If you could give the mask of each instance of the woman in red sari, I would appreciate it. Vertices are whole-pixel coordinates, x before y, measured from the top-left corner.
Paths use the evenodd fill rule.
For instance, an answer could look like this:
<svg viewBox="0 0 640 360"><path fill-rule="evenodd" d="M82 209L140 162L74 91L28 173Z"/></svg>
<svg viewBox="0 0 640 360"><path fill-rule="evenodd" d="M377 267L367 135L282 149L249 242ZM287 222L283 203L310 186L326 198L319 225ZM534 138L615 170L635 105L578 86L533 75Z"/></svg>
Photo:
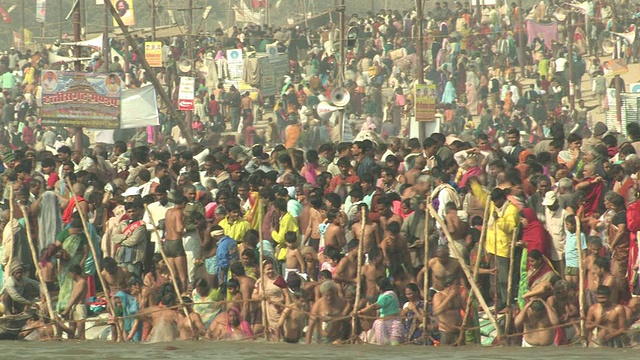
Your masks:
<svg viewBox="0 0 640 360"><path fill-rule="evenodd" d="M529 208L524 208L522 211L523 216L521 221L523 226L522 237L522 241L525 246L522 252L522 256L520 266L520 279L518 295L518 303L521 309L525 304L527 298L531 297L532 290L542 283L548 280L555 272L549 262L551 238L549 234L537 217L534 210Z"/></svg>
<svg viewBox="0 0 640 360"><path fill-rule="evenodd" d="M523 217L521 221L523 225L522 241L526 246L527 251L538 250L544 256L548 258L550 255L550 235L538 219L534 210L530 208L526 208L522 210Z"/></svg>

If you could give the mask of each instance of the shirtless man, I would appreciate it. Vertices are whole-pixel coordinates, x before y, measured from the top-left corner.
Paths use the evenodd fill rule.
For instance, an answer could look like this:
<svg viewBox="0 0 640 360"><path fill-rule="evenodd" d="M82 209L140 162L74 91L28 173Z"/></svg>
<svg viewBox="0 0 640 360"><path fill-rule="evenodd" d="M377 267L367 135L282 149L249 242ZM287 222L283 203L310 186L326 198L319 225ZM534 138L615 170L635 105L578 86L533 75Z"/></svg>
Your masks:
<svg viewBox="0 0 640 360"><path fill-rule="evenodd" d="M587 239L587 250L586 255L583 260L584 267L582 268L586 269L586 285L585 294L587 308L595 303L595 295L599 283L597 275L598 271L594 264L595 260L599 258L602 245L601 237L593 236Z"/></svg>
<svg viewBox="0 0 640 360"><path fill-rule="evenodd" d="M440 342L441 345L452 345L457 342L460 334L459 328L462 324L462 317L461 312L466 306L466 291L460 291L462 286L456 285L457 279L454 277L447 277L443 282L444 289L433 296L433 314L437 317L439 330L441 335Z"/></svg>
<svg viewBox="0 0 640 360"><path fill-rule="evenodd" d="M613 292L611 288L605 285L601 285L597 287L596 298L597 303L590 307L587 316L586 325L588 334L591 334L590 339L601 346L615 347L617 348L626 346L623 336L626 330L625 324L626 320L626 314L623 306L615 303L611 300Z"/></svg>
<svg viewBox="0 0 640 360"><path fill-rule="evenodd" d="M449 257L449 249L448 245L439 245L436 251L436 256L428 261L428 269L431 270L431 291L437 292L444 289L444 280L448 277L452 277L455 279L462 279L464 275L458 261ZM425 269L423 268L418 274L417 279L423 279ZM458 284L463 283L462 280Z"/></svg>
<svg viewBox="0 0 640 360"><path fill-rule="evenodd" d="M324 243L325 247L331 246L339 249L343 249L346 244L346 239L344 226L347 225L342 223L342 217L339 211L335 210L330 210L327 215L327 220L329 224L326 229L324 237Z"/></svg>
<svg viewBox="0 0 640 360"><path fill-rule="evenodd" d="M445 221L447 228L451 235L454 242L454 244L449 243L450 250L450 254L454 253L451 248L451 246L456 246L456 248L461 255L464 262L468 259L467 252L467 248L465 240L469 229L469 225L461 220L458 214L458 209L454 202L450 202L445 205Z"/></svg>
<svg viewBox="0 0 640 360"><path fill-rule="evenodd" d="M185 315L183 311L178 312L178 322L179 340L192 340L197 339L203 335L205 331L205 327L199 314L193 311L192 307L193 303L192 299L188 297L182 297L183 303L184 303L188 313L191 320L191 324ZM190 327L193 323L193 329Z"/></svg>
<svg viewBox="0 0 640 360"><path fill-rule="evenodd" d="M556 313L560 324L566 324L561 327L567 328L573 326L569 323L575 319L579 318L579 304L576 304L577 296L575 293L575 283L570 283L565 280L558 280L554 286L554 294L547 299L546 302ZM555 345L566 345L566 343L555 343ZM580 327L575 327L578 332Z"/></svg>
<svg viewBox="0 0 640 360"><path fill-rule="evenodd" d="M309 309L303 292L297 291L292 294L293 303L284 310L278 324L278 328L282 333L284 342L289 343L298 343L300 340L304 332L304 328L308 321L306 313Z"/></svg>
<svg viewBox="0 0 640 360"><path fill-rule="evenodd" d="M524 328L522 347L547 346L553 345L555 333L555 327L559 322L556 312L544 301L536 298L526 304L522 310L515 318L515 324L516 328Z"/></svg>
<svg viewBox="0 0 640 360"><path fill-rule="evenodd" d="M379 221L381 232L383 233L387 230L387 225L393 222L396 222L400 225L402 225L403 219L392 211L392 202L391 198L387 195L382 195L378 201L376 210L380 215Z"/></svg>
<svg viewBox="0 0 640 360"><path fill-rule="evenodd" d="M315 333L319 330L321 335L318 338L318 343L330 343L342 340L345 336L346 325L344 320L340 321L330 321L333 319L347 315L344 310L348 308L345 300L338 296L338 286L332 281L325 281L320 287L321 298L316 300L310 312L307 334L306 335L306 344L310 344Z"/></svg>
<svg viewBox="0 0 640 360"><path fill-rule="evenodd" d="M319 230L319 226L324 217L324 211L322 207L324 203L322 195L314 193L309 194L308 201L311 206L309 210L309 218L307 226L304 233L304 242L307 246L311 246L315 251L319 251L319 245L321 237Z"/></svg>
<svg viewBox="0 0 640 360"><path fill-rule="evenodd" d="M178 277L180 290L185 291L188 283L187 272L186 253L183 244L182 237L185 232L183 217L183 213L187 202L187 198L181 195L177 195L174 200L175 206L167 211L165 218L165 240L163 245L163 249L168 261L168 266L171 266Z"/></svg>
<svg viewBox="0 0 640 360"><path fill-rule="evenodd" d="M588 289L596 289L591 295L591 300L595 300L595 293L600 285L607 286L612 292L609 300L614 304L618 304L620 300L621 290L625 290L624 288L627 284L621 284L617 278L610 273L609 263L609 259L604 257L599 257L593 262L592 267L589 271L592 272L593 277L589 280L593 283L589 283Z"/></svg>
<svg viewBox="0 0 640 360"><path fill-rule="evenodd" d="M129 277L126 271L122 268L117 266L116 260L110 257L105 257L103 260L103 269L101 273L107 285L109 294L112 296L119 291L124 291L128 290L128 279Z"/></svg>
<svg viewBox="0 0 640 360"><path fill-rule="evenodd" d="M392 269L393 274L397 273L399 267L403 265L405 266L405 270L410 270L410 259L408 247L405 240L400 236L400 224L396 222L391 222L387 227L387 231L385 232L385 236L380 245L383 255L384 261L386 266Z"/></svg>
<svg viewBox="0 0 640 360"><path fill-rule="evenodd" d="M241 306L237 307L241 310L241 318L250 321L251 302L244 300L250 300L254 289L256 280L253 279L246 275L244 266L239 262L230 265L230 270L233 278L237 280L239 285L239 292L243 301Z"/></svg>
<svg viewBox="0 0 640 360"><path fill-rule="evenodd" d="M177 311L173 308L177 302L176 294L169 292L162 297L159 305L147 308L143 315L145 315L151 318L152 328L149 338L149 343L164 342L170 342L175 340L179 337L178 324L179 317Z"/></svg>
<svg viewBox="0 0 640 360"><path fill-rule="evenodd" d="M77 328L79 340L85 340L85 321L88 316L87 309L85 301L88 288L84 275L84 270L77 264L72 266L69 270L73 280L72 290L67 307L61 314L64 318L69 320L68 335L69 339L74 339Z"/></svg>
<svg viewBox="0 0 640 360"><path fill-rule="evenodd" d="M333 276L334 281L339 284L356 284L357 274L358 250L358 240L352 239L347 246L348 250L348 254L341 259Z"/></svg>
<svg viewBox="0 0 640 360"><path fill-rule="evenodd" d="M359 221L352 225L352 234L354 239L364 240L363 247L363 253L368 254L373 246L378 246L382 240L381 237L379 227L377 223L371 222L368 218L368 206L364 203L362 203L357 206L359 211L356 216ZM361 221L362 217L362 211L365 211L364 239L360 239L362 235L362 225Z"/></svg>
<svg viewBox="0 0 640 360"><path fill-rule="evenodd" d="M418 177L422 175L422 171L425 167L427 163L426 159L422 156L416 156L415 158L414 167L407 171L406 171L404 175L406 180L406 183L410 185L415 185L417 181Z"/></svg>

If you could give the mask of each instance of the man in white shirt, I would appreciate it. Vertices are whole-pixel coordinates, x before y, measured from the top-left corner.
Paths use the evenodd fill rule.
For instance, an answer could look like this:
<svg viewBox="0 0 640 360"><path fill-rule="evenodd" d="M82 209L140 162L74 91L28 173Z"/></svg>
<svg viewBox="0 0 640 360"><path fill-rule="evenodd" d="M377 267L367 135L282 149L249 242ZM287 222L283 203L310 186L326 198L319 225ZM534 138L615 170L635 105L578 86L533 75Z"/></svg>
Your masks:
<svg viewBox="0 0 640 360"><path fill-rule="evenodd" d="M148 209L143 216L143 220L150 235L150 240L154 245L155 252L157 253L161 250L159 248L162 243L162 239L158 237L158 233L162 238L164 235L164 222L167 211L175 206L168 200L167 193L168 189L164 185L159 185L154 190L153 194L156 200L156 201L148 205ZM157 227L158 231L153 231Z"/></svg>

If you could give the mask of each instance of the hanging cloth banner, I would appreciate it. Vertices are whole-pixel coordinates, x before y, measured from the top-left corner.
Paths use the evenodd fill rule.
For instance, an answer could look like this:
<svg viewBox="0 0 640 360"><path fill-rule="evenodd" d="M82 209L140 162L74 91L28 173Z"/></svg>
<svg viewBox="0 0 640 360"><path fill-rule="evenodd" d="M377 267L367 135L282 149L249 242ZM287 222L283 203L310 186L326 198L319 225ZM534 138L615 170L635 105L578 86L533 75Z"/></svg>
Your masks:
<svg viewBox="0 0 640 360"><path fill-rule="evenodd" d="M40 23L44 23L45 22L46 14L46 0L37 0L36 7L36 22Z"/></svg>
<svg viewBox="0 0 640 360"><path fill-rule="evenodd" d="M552 48L552 41L557 40L558 36L558 24L555 22L548 24L543 24L535 22L536 21L529 20L526 25L528 40L528 44L530 45L536 37L541 37L544 41L547 48Z"/></svg>

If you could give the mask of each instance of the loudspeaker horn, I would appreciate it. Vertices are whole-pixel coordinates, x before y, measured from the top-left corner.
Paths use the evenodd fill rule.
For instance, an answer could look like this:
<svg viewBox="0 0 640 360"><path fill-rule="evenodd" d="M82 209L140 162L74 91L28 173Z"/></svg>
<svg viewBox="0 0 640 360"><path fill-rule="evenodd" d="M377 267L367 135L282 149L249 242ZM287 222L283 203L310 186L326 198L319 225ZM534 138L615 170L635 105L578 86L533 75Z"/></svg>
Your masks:
<svg viewBox="0 0 640 360"><path fill-rule="evenodd" d="M192 67L192 61L186 58L182 58L178 63L178 69L183 73L188 73L191 71Z"/></svg>
<svg viewBox="0 0 640 360"><path fill-rule="evenodd" d="M318 103L316 110L319 117L323 120L328 120L333 112L343 109L340 107L334 106L329 103L325 101Z"/></svg>
<svg viewBox="0 0 640 360"><path fill-rule="evenodd" d="M604 39L602 43L602 50L605 55L608 55L612 54L615 49L615 43L610 39Z"/></svg>
<svg viewBox="0 0 640 360"><path fill-rule="evenodd" d="M343 88L339 88L332 92L331 97L331 101L335 106L342 107L346 106L349 103L350 99L350 93Z"/></svg>
<svg viewBox="0 0 640 360"><path fill-rule="evenodd" d="M612 34L622 38L626 40L629 44L633 44L635 40L636 36L636 30L634 26L629 32L623 33L612 32Z"/></svg>

